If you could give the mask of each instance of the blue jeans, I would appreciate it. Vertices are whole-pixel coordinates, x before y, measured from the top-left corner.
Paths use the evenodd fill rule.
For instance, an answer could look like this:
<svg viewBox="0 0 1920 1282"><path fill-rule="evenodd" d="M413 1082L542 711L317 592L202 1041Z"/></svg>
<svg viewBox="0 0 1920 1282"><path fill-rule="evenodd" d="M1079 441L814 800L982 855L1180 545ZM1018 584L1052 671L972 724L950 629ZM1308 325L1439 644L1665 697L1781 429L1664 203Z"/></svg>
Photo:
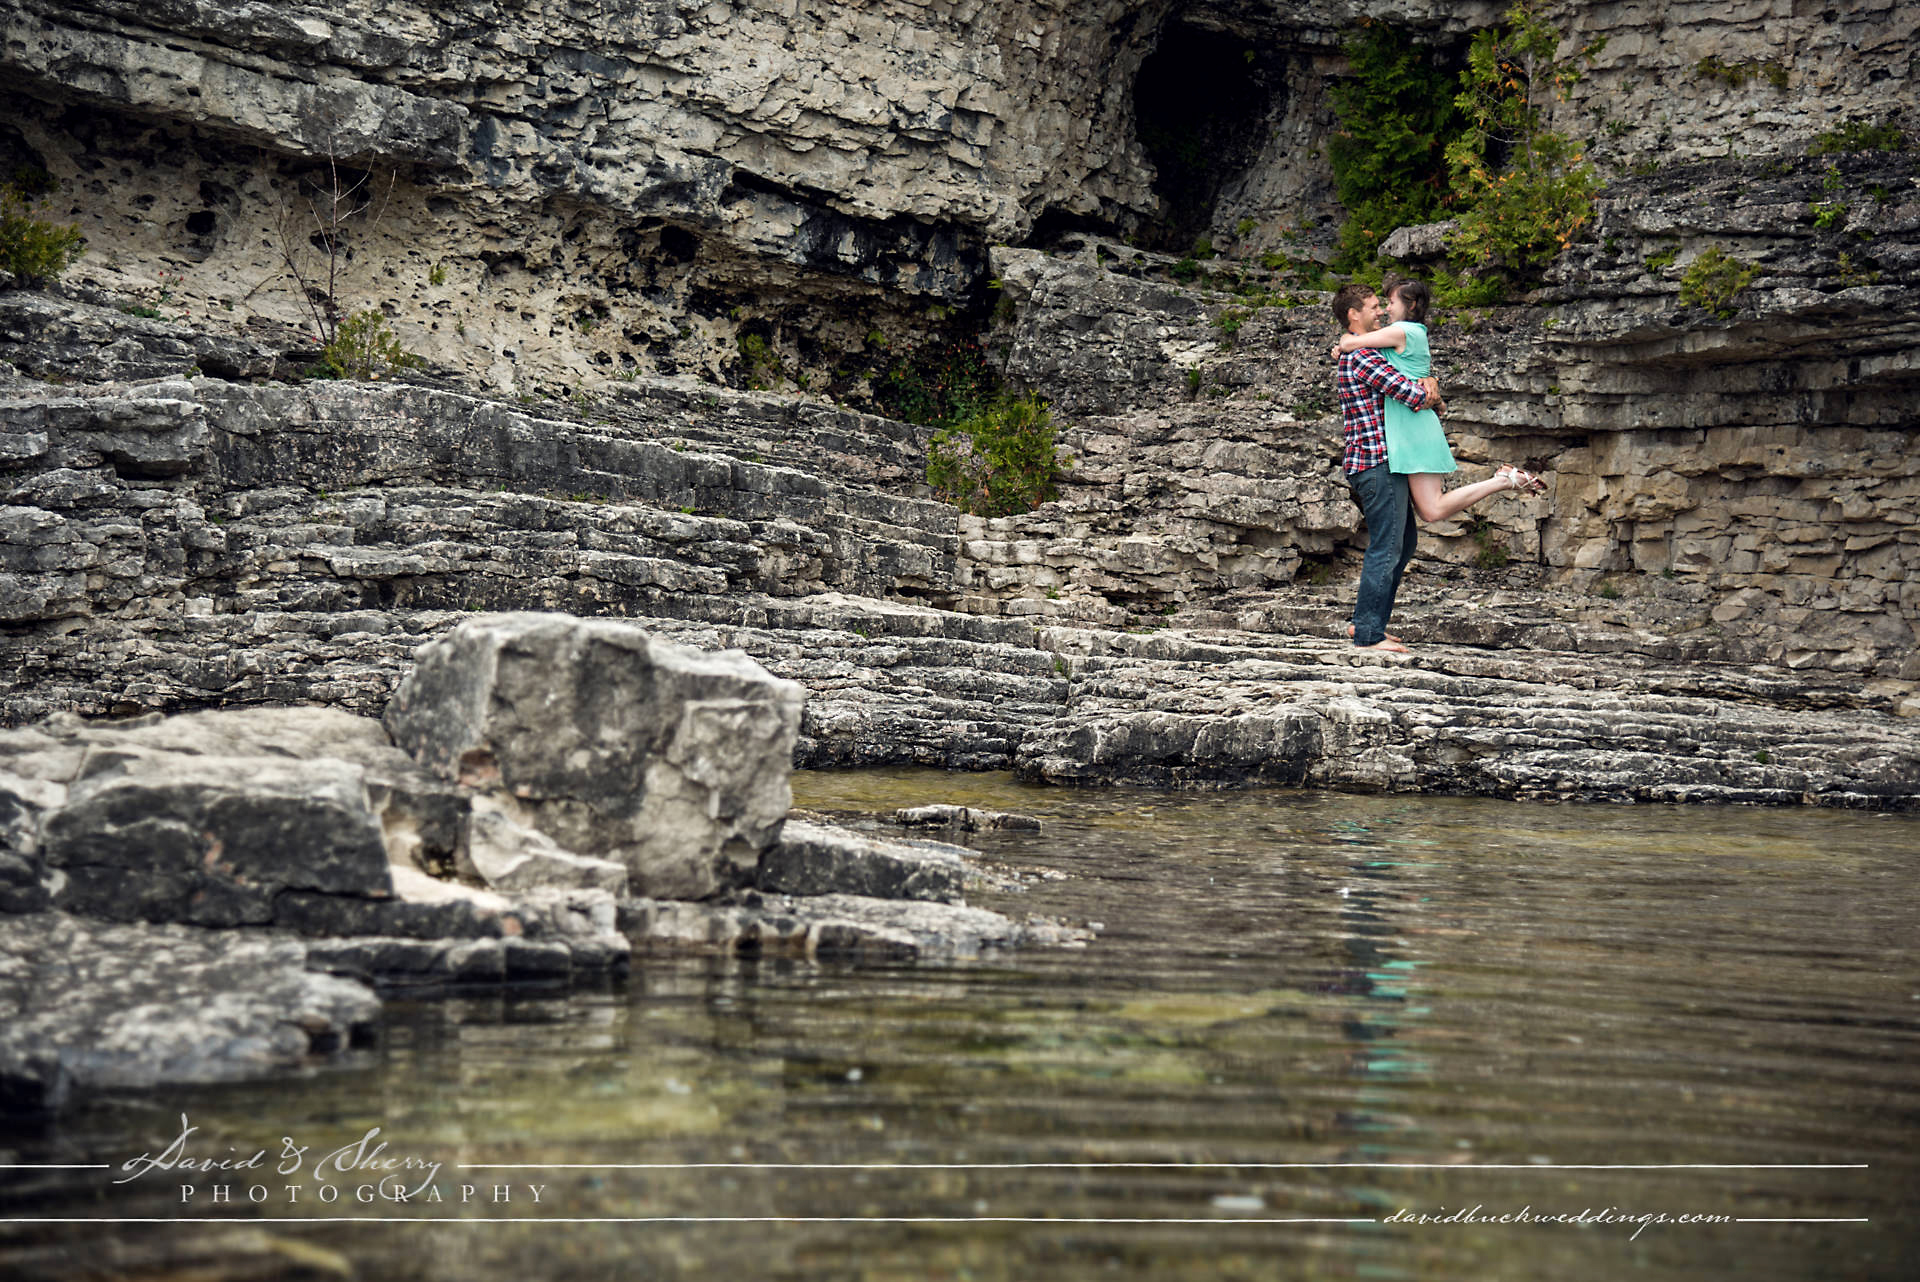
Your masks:
<svg viewBox="0 0 1920 1282"><path fill-rule="evenodd" d="M1411 510L1408 475L1391 473L1384 462L1347 478L1365 518L1368 540L1352 622L1354 645L1369 646L1382 641L1404 571L1417 545L1418 527Z"/></svg>

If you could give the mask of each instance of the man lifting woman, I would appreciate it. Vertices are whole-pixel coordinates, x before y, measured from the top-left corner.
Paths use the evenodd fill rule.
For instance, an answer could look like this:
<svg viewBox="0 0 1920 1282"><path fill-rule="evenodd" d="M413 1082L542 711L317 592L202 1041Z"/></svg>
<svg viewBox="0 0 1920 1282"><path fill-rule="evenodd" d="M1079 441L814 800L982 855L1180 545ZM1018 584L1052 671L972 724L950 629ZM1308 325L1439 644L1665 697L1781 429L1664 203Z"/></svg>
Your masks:
<svg viewBox="0 0 1920 1282"><path fill-rule="evenodd" d="M1447 520L1494 494L1509 491L1540 493L1547 487L1537 477L1511 466L1500 467L1490 479L1447 491L1442 478L1457 469L1437 412L1445 408L1436 379L1432 379L1425 320L1431 297L1427 285L1417 281L1390 281L1384 310L1376 292L1357 283L1342 288L1333 298L1333 311L1344 333L1331 354L1337 358L1336 381L1344 428L1343 468L1367 524L1368 541L1350 633L1356 646L1405 654L1407 647L1386 630L1402 575L1418 541L1415 515L1427 523Z"/></svg>

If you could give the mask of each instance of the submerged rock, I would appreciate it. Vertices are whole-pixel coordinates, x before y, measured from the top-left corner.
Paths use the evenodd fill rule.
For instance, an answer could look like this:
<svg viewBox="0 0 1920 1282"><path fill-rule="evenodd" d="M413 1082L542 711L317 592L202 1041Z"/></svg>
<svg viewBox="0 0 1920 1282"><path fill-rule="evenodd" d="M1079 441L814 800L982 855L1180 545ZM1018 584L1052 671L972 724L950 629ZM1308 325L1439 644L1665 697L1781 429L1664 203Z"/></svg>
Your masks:
<svg viewBox="0 0 1920 1282"><path fill-rule="evenodd" d="M926 805L898 810L894 816L895 821L906 826L953 826L965 831L996 829L1040 831L1041 821L1031 816L952 805Z"/></svg>
<svg viewBox="0 0 1920 1282"><path fill-rule="evenodd" d="M305 944L256 932L209 932L176 925L106 924L58 913L0 917L0 1113L57 1109L75 1090L147 1087L160 1082L216 1082L292 1068L347 1045L378 1014L379 1000L366 985L309 970Z"/></svg>
<svg viewBox="0 0 1920 1282"><path fill-rule="evenodd" d="M1092 932L1049 921L1018 922L1001 914L957 904L921 902L903 903L850 894L807 896L771 895L748 891L722 902L632 900L621 905L621 926L646 952L707 952L804 957L834 955L879 960L974 956L993 949L1084 944Z"/></svg>

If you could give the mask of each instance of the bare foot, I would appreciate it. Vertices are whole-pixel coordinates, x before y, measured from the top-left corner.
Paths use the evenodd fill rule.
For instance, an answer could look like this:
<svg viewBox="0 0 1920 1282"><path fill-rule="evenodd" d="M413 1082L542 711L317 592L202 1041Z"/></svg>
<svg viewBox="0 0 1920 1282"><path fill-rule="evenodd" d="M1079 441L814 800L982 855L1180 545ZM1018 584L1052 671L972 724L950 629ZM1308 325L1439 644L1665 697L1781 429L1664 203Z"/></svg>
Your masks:
<svg viewBox="0 0 1920 1282"><path fill-rule="evenodd" d="M1411 653L1409 648L1392 637L1388 637L1370 646L1360 646L1355 648L1366 650L1381 651L1392 653Z"/></svg>
<svg viewBox="0 0 1920 1282"><path fill-rule="evenodd" d="M1396 643L1403 643L1403 638L1389 632L1383 634L1384 640ZM1350 623L1346 629L1346 634L1351 638L1354 634L1354 626Z"/></svg>

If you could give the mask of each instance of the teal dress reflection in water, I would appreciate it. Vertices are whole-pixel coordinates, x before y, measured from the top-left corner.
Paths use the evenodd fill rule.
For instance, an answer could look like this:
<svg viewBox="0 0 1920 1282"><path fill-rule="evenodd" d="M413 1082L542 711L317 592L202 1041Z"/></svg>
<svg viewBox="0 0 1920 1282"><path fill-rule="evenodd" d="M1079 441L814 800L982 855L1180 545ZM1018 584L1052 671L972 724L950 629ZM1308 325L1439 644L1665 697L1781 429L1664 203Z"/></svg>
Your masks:
<svg viewBox="0 0 1920 1282"><path fill-rule="evenodd" d="M1451 473L1457 470L1438 415L1430 410L1414 411L1396 399L1388 396L1385 400L1385 432L1389 469L1393 473ZM1398 352L1391 348L1381 349L1387 360L1402 374L1415 380L1430 375L1431 366L1426 327L1418 322L1402 321L1401 326L1406 336L1405 351Z"/></svg>

